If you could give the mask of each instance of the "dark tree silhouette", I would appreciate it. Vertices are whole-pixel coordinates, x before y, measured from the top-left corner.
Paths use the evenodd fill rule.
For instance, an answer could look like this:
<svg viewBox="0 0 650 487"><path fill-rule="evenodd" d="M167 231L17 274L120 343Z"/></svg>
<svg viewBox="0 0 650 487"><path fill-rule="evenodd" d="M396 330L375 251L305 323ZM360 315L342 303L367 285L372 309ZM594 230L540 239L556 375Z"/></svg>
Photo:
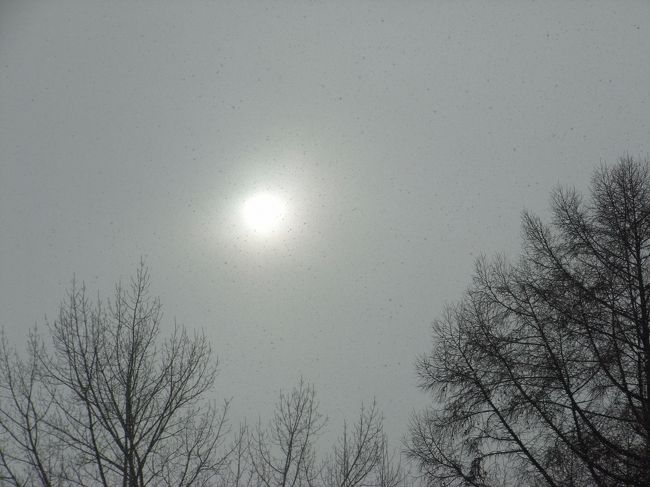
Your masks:
<svg viewBox="0 0 650 487"><path fill-rule="evenodd" d="M611 167L602 167L593 175L590 199L585 201L574 189L557 189L552 196L552 223L546 224L528 212L523 215L523 254L515 265L502 258L478 261L474 282L461 302L450 307L434 325L433 352L419 361L417 369L423 388L435 394L437 404L412 419L407 452L434 485L456 486L529 485L576 486L649 485L650 474L650 162L635 161L628 157Z"/></svg>
<svg viewBox="0 0 650 487"><path fill-rule="evenodd" d="M249 452L255 474L256 484L268 487L289 487L314 485L319 472L316 461L315 442L326 421L319 412L313 386L306 383L301 379L298 385L289 393L281 392L272 418L267 428L258 425L255 431L251 434Z"/></svg>
<svg viewBox="0 0 650 487"><path fill-rule="evenodd" d="M265 429L260 424L248 436L248 452L239 451L241 461L232 461L228 485L276 487L302 486L335 487L394 487L405 484L400 464L389 452L383 428L383 418L375 401L368 408L362 405L357 419L351 426L345 421L342 433L328 456L322 460L317 459L316 444L326 422L319 411L314 388L302 380L289 393L281 392L273 416ZM241 429L238 438L245 436L245 429Z"/></svg>
<svg viewBox="0 0 650 487"><path fill-rule="evenodd" d="M51 487L52 472L61 472L61 444L51 432L47 422L53 403L52 389L46 382L41 358L46 355L36 333L30 333L25 359L15 350L10 347L4 334L0 339L0 484L22 486L40 485Z"/></svg>
<svg viewBox="0 0 650 487"><path fill-rule="evenodd" d="M321 476L323 485L329 487L350 487L365 486L392 487L402 482L400 466L391 461L383 428L383 419L375 401L368 407L362 406L357 420L351 427L345 420L342 433L334 447L332 453L324 462Z"/></svg>
<svg viewBox="0 0 650 487"><path fill-rule="evenodd" d="M142 487L147 486L318 487L395 487L406 484L400 464L389 451L383 429L383 418L375 402L361 409L355 423L344 423L343 432L329 455L322 459L317 457L317 441L327 421L319 412L314 387L302 380L288 393L282 391L267 427L242 425L226 445L226 414L229 403L218 409L207 397L212 390L217 369L204 335L189 337L183 328L175 327L164 335L160 328L162 316L160 302L148 295L149 279L147 269L142 265L127 289L118 284L113 300L90 302L84 287L73 285L55 320L48 327L54 346L46 347L35 330L30 336L25 357L11 348L3 335L0 341L0 484L18 486L107 486Z"/></svg>
<svg viewBox="0 0 650 487"><path fill-rule="evenodd" d="M162 316L160 302L148 295L149 274L142 264L127 290L118 284L113 301L90 303L83 286L73 286L56 319L49 327L53 342L53 356L48 356L36 337L32 338L27 367L4 346L2 356L2 401L0 405L0 435L4 441L0 455L1 477L11 485L92 485L140 487L147 485L180 486L207 485L218 473L228 456L221 447L225 437L226 403L222 409L208 401L207 394L212 390L217 369L209 344L203 335L190 337L184 329L177 326L165 337L161 336L160 324Z"/></svg>

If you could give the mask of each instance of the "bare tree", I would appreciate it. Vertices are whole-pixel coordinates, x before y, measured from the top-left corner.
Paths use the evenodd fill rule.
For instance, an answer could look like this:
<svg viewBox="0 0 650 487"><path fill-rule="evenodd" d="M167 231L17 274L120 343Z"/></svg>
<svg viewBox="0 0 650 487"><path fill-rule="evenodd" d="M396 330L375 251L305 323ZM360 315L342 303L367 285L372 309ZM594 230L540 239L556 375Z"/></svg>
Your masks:
<svg viewBox="0 0 650 487"><path fill-rule="evenodd" d="M84 287L74 283L55 320L48 326L54 346L48 350L35 332L31 334L25 358L12 349L3 336L0 345L0 484L26 486L121 485L125 487L164 486L292 487L305 486L351 487L358 486L396 487L404 482L400 466L388 452L381 415L375 401L368 407L361 406L359 417L350 427L345 421L342 435L324 462L317 458L316 443L327 420L319 413L314 387L302 380L288 393L282 392L268 427L250 428L244 423L226 445L226 404L220 409L206 398L215 381L216 363L212 361L210 346L203 335L191 337L177 325L165 336L160 329L162 315L159 301L148 294L149 275L142 265L128 288L117 285L113 300L90 302Z"/></svg>
<svg viewBox="0 0 650 487"><path fill-rule="evenodd" d="M397 458L397 453L389 451L388 442L384 436L379 464L375 468L375 479L373 485L377 487L392 487L405 486L410 484L414 484L415 479L410 477L403 470L401 461Z"/></svg>
<svg viewBox="0 0 650 487"><path fill-rule="evenodd" d="M159 301L148 296L149 277L146 269L141 266L128 291L117 285L114 300L105 307L99 302L94 306L90 305L83 290L72 289L66 306L62 307L59 318L52 326L56 359L51 368L53 376L65 389L72 408L59 408L59 435L77 454L77 482L85 482L87 477L106 485L144 486L153 483L172 486L203 485L214 475L221 462L217 449L223 439L223 430L227 405L219 411L214 405L203 401L215 381L216 365L212 360L210 347L204 336L189 337L184 329L175 327L171 335L159 345L161 310Z"/></svg>
<svg viewBox="0 0 650 487"><path fill-rule="evenodd" d="M314 485L319 473L316 460L315 442L326 421L318 411L314 388L301 379L298 385L289 393L281 392L274 414L267 428L263 428L260 423L250 437L249 450L257 482L265 487L281 487L310 486Z"/></svg>
<svg viewBox="0 0 650 487"><path fill-rule="evenodd" d="M251 460L250 447L250 432L247 423L242 423L236 432L231 444L227 467L223 471L219 484L220 485L231 487L257 487L262 485L260 480L257 475Z"/></svg>
<svg viewBox="0 0 650 487"><path fill-rule="evenodd" d="M160 302L148 296L149 278L147 269L141 265L128 290L117 285L114 301L90 303L83 288L74 285L56 320L49 326L55 348L50 358L34 337L30 343L29 363L22 363L18 357L12 359L5 343L1 355L3 397L0 406L2 444L2 463L4 479L11 485L92 485L142 487L149 485L187 486L207 484L225 460L220 448L225 437L227 403L222 409L206 400L214 384L216 369L209 344L202 335L190 337L185 330L176 326L166 340L161 337L160 324L162 316Z"/></svg>
<svg viewBox="0 0 650 487"><path fill-rule="evenodd" d="M48 487L53 486L61 470L60 445L52 434L48 424L48 419L53 401L50 389L44 381L41 358L45 352L35 331L29 335L26 359L22 358L14 349L10 348L4 333L0 337L0 484L5 485L28 486L41 484Z"/></svg>
<svg viewBox="0 0 650 487"><path fill-rule="evenodd" d="M395 455L390 455L383 429L383 419L375 400L368 408L362 405L357 421L350 427L345 420L342 434L328 456L322 461L316 456L316 443L326 421L318 411L314 388L302 380L290 393L281 392L272 418L266 428L260 424L250 433L244 425L237 435L228 477L224 484L242 487L301 486L350 487L358 486L395 487L403 484L404 478L399 461L395 462ZM248 450L244 451L241 447L247 437Z"/></svg>
<svg viewBox="0 0 650 487"><path fill-rule="evenodd" d="M384 461L385 447L386 442L383 431L383 419L374 400L369 407L361 406L359 417L352 427L348 427L347 421L344 422L342 434L334 448L332 453L325 463L322 474L323 484L329 487L353 487L366 484L374 473L380 475L385 472L381 470Z"/></svg>
<svg viewBox="0 0 650 487"><path fill-rule="evenodd" d="M603 167L593 176L591 198L587 203L575 190L559 189L553 195L553 220L549 226L533 215L523 214L524 249L520 262L511 264L501 257L492 262L479 260L473 285L459 304L450 307L434 327L434 350L417 364L422 387L434 393L438 404L413 418L408 452L431 481L448 486L480 486L513 484L568 486L648 485L650 474L650 245L650 164L626 158L611 168Z"/></svg>

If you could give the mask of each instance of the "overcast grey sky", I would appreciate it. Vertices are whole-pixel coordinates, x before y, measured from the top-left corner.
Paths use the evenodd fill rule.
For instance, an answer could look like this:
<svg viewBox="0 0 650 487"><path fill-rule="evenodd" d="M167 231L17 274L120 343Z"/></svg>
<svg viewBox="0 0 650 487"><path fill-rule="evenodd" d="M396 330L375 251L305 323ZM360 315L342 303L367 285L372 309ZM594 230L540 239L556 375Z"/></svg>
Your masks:
<svg viewBox="0 0 650 487"><path fill-rule="evenodd" d="M110 294L114 281L130 277L142 255L152 270L152 293L160 295L168 321L205 329L221 362L219 397L234 397L233 420L269 412L280 388L290 388L301 375L314 383L332 429L374 395L385 414L388 433L396 442L405 431L409 414L427 399L416 387L413 361L430 347L430 322L469 285L475 256L503 251L515 257L519 247L519 218L524 207L544 215L551 187L560 182L586 189L593 168L625 154L645 157L650 149L650 2L529 2L357 1L305 2L175 1L106 2L58 1L0 1L0 322L15 341L30 327L54 316L74 273L93 293ZM242 231L240 208L246 198L263 189L285 197L290 214L283 232L268 240Z"/></svg>

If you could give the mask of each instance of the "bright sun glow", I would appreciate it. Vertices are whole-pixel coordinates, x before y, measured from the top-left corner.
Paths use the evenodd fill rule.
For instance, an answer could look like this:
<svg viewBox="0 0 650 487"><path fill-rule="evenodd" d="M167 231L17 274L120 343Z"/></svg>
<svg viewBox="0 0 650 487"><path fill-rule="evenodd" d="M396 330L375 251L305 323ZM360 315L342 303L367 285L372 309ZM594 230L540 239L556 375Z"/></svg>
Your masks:
<svg viewBox="0 0 650 487"><path fill-rule="evenodd" d="M269 235L283 223L286 212L286 206L284 202L281 198L274 194L265 192L256 194L249 198L245 203L243 209L243 215L246 226L252 231L261 235Z"/></svg>

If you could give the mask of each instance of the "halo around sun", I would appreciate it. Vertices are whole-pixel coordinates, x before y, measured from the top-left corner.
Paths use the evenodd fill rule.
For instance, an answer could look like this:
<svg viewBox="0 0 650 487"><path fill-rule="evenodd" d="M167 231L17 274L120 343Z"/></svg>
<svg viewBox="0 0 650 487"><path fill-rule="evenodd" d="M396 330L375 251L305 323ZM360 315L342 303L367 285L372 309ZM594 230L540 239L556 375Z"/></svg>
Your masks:
<svg viewBox="0 0 650 487"><path fill-rule="evenodd" d="M261 192L253 195L246 200L243 206L242 211L245 226L251 231L261 236L266 236L272 234L282 226L284 222L287 208L285 202L278 195L268 192Z"/></svg>

